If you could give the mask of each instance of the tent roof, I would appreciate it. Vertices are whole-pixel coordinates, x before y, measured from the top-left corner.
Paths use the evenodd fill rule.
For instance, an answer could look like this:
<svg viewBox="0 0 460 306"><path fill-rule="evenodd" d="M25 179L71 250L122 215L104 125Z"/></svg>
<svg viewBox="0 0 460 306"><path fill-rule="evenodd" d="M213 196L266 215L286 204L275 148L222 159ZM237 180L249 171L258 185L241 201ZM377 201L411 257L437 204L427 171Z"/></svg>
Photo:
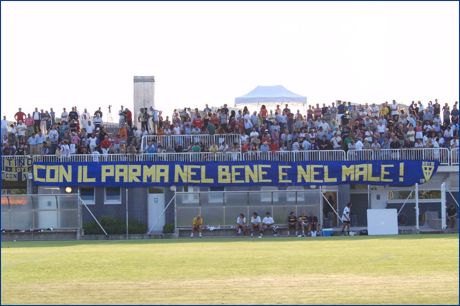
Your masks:
<svg viewBox="0 0 460 306"><path fill-rule="evenodd" d="M266 103L269 102L277 102L282 103L287 102L306 103L306 97L296 94L288 90L284 87L280 85L274 86L258 86L246 95L239 97L235 98L235 104L250 104L262 102Z"/></svg>

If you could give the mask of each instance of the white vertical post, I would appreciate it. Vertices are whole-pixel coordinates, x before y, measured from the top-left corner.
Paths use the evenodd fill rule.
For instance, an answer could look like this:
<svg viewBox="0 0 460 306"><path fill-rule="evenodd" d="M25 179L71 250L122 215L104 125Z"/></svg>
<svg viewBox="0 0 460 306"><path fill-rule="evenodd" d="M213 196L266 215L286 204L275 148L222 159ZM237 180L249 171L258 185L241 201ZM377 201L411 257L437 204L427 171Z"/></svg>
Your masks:
<svg viewBox="0 0 460 306"><path fill-rule="evenodd" d="M128 241L129 237L129 231L128 227L129 229L128 222L129 222L128 215L128 188L126 188L125 191L125 202L126 224L126 238Z"/></svg>
<svg viewBox="0 0 460 306"><path fill-rule="evenodd" d="M82 223L82 216L80 200L80 188L78 188L77 191L77 219L78 217L77 224L78 227L77 232L77 240L79 240L81 239Z"/></svg>
<svg viewBox="0 0 460 306"><path fill-rule="evenodd" d="M415 186L415 204L416 222L416 228L418 232L420 228L419 225L419 196L418 183L416 183Z"/></svg>
<svg viewBox="0 0 460 306"><path fill-rule="evenodd" d="M446 185L444 181L441 185L441 226L442 230L445 230L447 228L446 223Z"/></svg>
<svg viewBox="0 0 460 306"><path fill-rule="evenodd" d="M324 222L323 217L323 198L322 191L322 187L321 185L319 190L320 206L319 219L320 225L320 231L323 227Z"/></svg>

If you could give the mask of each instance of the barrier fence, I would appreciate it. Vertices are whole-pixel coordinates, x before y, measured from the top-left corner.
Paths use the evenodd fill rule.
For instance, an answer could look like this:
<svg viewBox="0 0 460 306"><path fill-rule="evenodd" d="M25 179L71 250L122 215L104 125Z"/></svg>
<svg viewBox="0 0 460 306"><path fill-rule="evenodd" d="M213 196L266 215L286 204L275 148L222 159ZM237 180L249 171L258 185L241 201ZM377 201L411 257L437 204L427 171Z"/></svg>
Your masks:
<svg viewBox="0 0 460 306"><path fill-rule="evenodd" d="M317 190L304 190L300 191L296 190L278 191L273 190L253 191L223 191L177 192L175 201L176 213L176 227L190 227L192 218L200 213L204 218L204 225L223 226L227 227L235 225L237 216L242 212L249 223L252 213L256 211L262 220L266 212L270 212L277 224L287 224L287 217L291 211L295 212L298 217L302 212L308 216L315 215L322 221L322 194L320 190Z"/></svg>
<svg viewBox="0 0 460 306"><path fill-rule="evenodd" d="M2 160L4 165L8 164L12 159L17 164L23 164L27 162L23 159L30 159L34 162L93 162L104 161L108 162L127 161L182 161L186 162L197 161L252 161L261 160L293 162L304 161L343 161L366 160L438 160L441 165L458 165L458 147L451 150L444 148L421 148L419 149L396 149L368 150L350 150L346 152L342 150L323 150L301 151L283 151L269 152L251 151L243 153L237 151L210 153L212 152L195 152L140 154L110 154L106 155L80 154L67 156L45 155L23 156L2 156Z"/></svg>
<svg viewBox="0 0 460 306"><path fill-rule="evenodd" d="M459 152L458 148L452 148L450 152L450 164L453 165L459 165Z"/></svg>
<svg viewBox="0 0 460 306"><path fill-rule="evenodd" d="M67 230L76 230L80 228L80 220L81 216L79 208L79 201L77 195L72 195L30 194L28 195L1 195L1 201L2 229L7 230L12 230L27 231L40 229Z"/></svg>
<svg viewBox="0 0 460 306"><path fill-rule="evenodd" d="M208 148L215 143L218 146L225 144L230 148L236 143L240 148L241 144L240 135L238 134L216 134L212 135L206 134L196 134L194 135L147 135L142 137L141 144L141 151L144 152L150 143L154 142L157 146L161 145L165 149L171 148L173 149L177 146L181 145L184 149L196 143L203 145Z"/></svg>
<svg viewBox="0 0 460 306"><path fill-rule="evenodd" d="M415 148L413 149L390 149L374 150L351 150L347 152L347 160L438 160L441 165L449 165L450 161L450 155L449 149L445 148Z"/></svg>

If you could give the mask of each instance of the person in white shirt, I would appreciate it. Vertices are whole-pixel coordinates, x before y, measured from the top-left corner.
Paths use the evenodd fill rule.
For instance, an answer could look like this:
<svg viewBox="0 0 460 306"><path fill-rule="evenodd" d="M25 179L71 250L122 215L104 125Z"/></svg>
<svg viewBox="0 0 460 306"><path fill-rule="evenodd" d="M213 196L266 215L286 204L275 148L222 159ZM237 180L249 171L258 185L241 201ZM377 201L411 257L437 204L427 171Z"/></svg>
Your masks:
<svg viewBox="0 0 460 306"><path fill-rule="evenodd" d="M89 146L91 154L93 152L94 152L97 146L97 143L98 139L96 135L95 134L90 137L89 138Z"/></svg>
<svg viewBox="0 0 460 306"><path fill-rule="evenodd" d="M363 146L364 146L361 140L361 139L358 138L354 146L354 149L357 150L363 150Z"/></svg>
<svg viewBox="0 0 460 306"><path fill-rule="evenodd" d="M86 108L85 108L83 113L81 117L82 127L86 129L87 131L88 124L91 119L91 117Z"/></svg>
<svg viewBox="0 0 460 306"><path fill-rule="evenodd" d="M332 138L331 141L334 150L338 150L342 149L342 138L340 136L340 132L336 132Z"/></svg>
<svg viewBox="0 0 460 306"><path fill-rule="evenodd" d="M393 118L393 120L397 121L398 119L399 112L398 111L398 105L397 105L395 100L394 99L391 105L390 104L391 111L391 115Z"/></svg>
<svg viewBox="0 0 460 306"><path fill-rule="evenodd" d="M67 121L68 119L68 111L67 113L66 108L63 108L63 112L61 114L61 118L60 116L61 122L63 121Z"/></svg>
<svg viewBox="0 0 460 306"><path fill-rule="evenodd" d="M459 146L459 140L457 136L454 136L454 138L450 140L450 145L451 149L454 148L458 148Z"/></svg>
<svg viewBox="0 0 460 306"><path fill-rule="evenodd" d="M254 212L251 218L251 237L255 236L254 235L254 232L256 229L259 233L259 238L262 238L262 227L261 220L260 216L258 216L257 212Z"/></svg>
<svg viewBox="0 0 460 306"><path fill-rule="evenodd" d="M236 229L237 235L241 235L242 233L245 235L247 234L248 228L246 223L247 223L246 219L243 213L241 213L237 216L236 221Z"/></svg>
<svg viewBox="0 0 460 306"><path fill-rule="evenodd" d="M99 159L101 155L99 151L100 150L95 149L95 150L91 152L92 158L94 163L95 162L99 162Z"/></svg>
<svg viewBox="0 0 460 306"><path fill-rule="evenodd" d="M68 143L65 139L61 144L60 149L61 157L69 157L70 155L70 148Z"/></svg>
<svg viewBox="0 0 460 306"><path fill-rule="evenodd" d="M351 218L350 216L352 204L349 202L345 208L344 208L342 216L343 227L342 228L342 234L346 233L345 232L345 228L347 228L347 234L349 235L350 230Z"/></svg>
<svg viewBox="0 0 460 306"><path fill-rule="evenodd" d="M275 222L273 218L270 213L271 212L266 212L266 216L263 218L262 223L262 232L263 232L268 229L271 229L273 233L273 236L277 236L278 235L277 231L277 227L275 226Z"/></svg>
<svg viewBox="0 0 460 306"><path fill-rule="evenodd" d="M25 139L25 137L27 128L25 124L24 124L20 119L16 127L17 137L18 135L18 140L21 144Z"/></svg>
<svg viewBox="0 0 460 306"><path fill-rule="evenodd" d="M4 117L3 115L3 118L1 122L1 136L3 139L3 136L7 134L8 130L8 122L5 115Z"/></svg>

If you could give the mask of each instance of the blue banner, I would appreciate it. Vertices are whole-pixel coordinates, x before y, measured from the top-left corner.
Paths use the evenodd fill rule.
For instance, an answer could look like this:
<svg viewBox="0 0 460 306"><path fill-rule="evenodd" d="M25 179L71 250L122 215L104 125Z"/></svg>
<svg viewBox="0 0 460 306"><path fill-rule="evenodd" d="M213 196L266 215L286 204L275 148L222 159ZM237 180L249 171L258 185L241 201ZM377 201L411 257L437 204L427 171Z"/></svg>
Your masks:
<svg viewBox="0 0 460 306"><path fill-rule="evenodd" d="M439 163L435 161L407 161L358 161L336 162L277 162L271 161L239 162L88 162L84 163L68 162L55 163L49 162L38 162L33 164L33 180L36 185L47 186L116 186L120 187L175 186L187 185L196 186L248 186L287 185L292 186L356 184L407 186L427 182L436 172Z"/></svg>

